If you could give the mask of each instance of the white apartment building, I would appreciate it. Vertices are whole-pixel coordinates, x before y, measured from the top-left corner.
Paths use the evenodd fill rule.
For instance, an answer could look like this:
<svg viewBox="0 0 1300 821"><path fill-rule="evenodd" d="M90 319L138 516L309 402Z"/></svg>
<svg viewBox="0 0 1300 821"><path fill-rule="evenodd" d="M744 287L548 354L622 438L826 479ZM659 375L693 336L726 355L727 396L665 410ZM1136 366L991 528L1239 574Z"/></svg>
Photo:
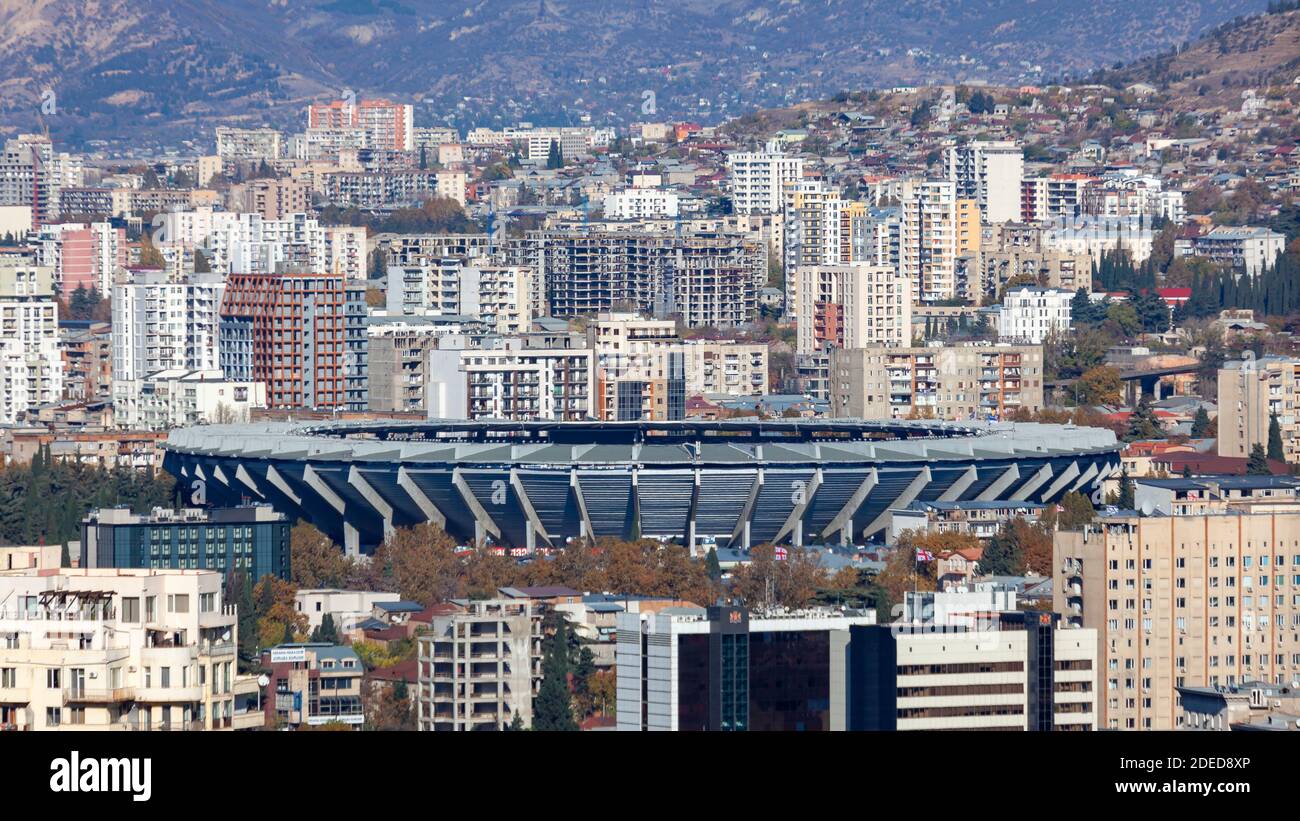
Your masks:
<svg viewBox="0 0 1300 821"><path fill-rule="evenodd" d="M900 270L912 284L913 304L930 303L957 297L957 200L955 182L928 180L917 185L903 201L903 218L900 228L899 251Z"/></svg>
<svg viewBox="0 0 1300 821"><path fill-rule="evenodd" d="M467 612L435 617L431 631L419 635L417 719L419 731L507 730L517 717L526 728L532 726L532 701L541 683L542 633L541 615L534 611L530 602L502 599L469 602Z"/></svg>
<svg viewBox="0 0 1300 821"><path fill-rule="evenodd" d="M216 153L224 161L249 160L262 160L268 162L281 158L281 136L279 132L270 128L242 129L244 128L218 127L216 131Z"/></svg>
<svg viewBox="0 0 1300 821"><path fill-rule="evenodd" d="M603 206L606 219L617 220L625 220L659 218L676 218L679 212L679 199L676 193L655 188L633 187L610 193L604 199Z"/></svg>
<svg viewBox="0 0 1300 821"><path fill-rule="evenodd" d="M534 316L540 315L541 295L537 277L529 266L496 266L473 264L452 257L414 265L389 266L386 293L386 305L389 315L434 316L462 316L483 320L492 330L504 335L515 335L528 330Z"/></svg>
<svg viewBox="0 0 1300 821"><path fill-rule="evenodd" d="M782 209L785 182L801 180L803 176L803 159L787 155L774 143L769 143L764 151L754 152L735 152L728 155L729 182L734 212L740 214L779 213Z"/></svg>
<svg viewBox="0 0 1300 821"><path fill-rule="evenodd" d="M20 415L37 406L61 400L63 388L63 362L59 346L58 305L53 292L52 271L49 267L34 265L24 257L0 257L0 388L0 424L15 424Z"/></svg>
<svg viewBox="0 0 1300 821"><path fill-rule="evenodd" d="M161 240L202 250L213 272L224 273L274 272L278 263L288 263L318 273L334 272L336 262L340 272L347 272L350 278L363 278L365 269L364 237L353 229L326 228L304 213L291 214L277 220L267 220L260 213L215 211L201 207L191 210L166 212L163 217Z"/></svg>
<svg viewBox="0 0 1300 821"><path fill-rule="evenodd" d="M439 349L428 351L425 368L426 410L429 418L578 421L590 418L592 414L593 351L586 349L525 348L519 339L500 338L484 342L484 348L459 350Z"/></svg>
<svg viewBox="0 0 1300 821"><path fill-rule="evenodd" d="M212 571L124 569L62 569L55 573L33 569L0 573L0 700L0 726L30 730L205 730L250 728L262 725L261 713L236 711L236 692L252 692L253 680L237 677L238 620L234 605L223 602L221 574Z"/></svg>
<svg viewBox="0 0 1300 821"><path fill-rule="evenodd" d="M1247 226L1238 227L1226 226L1216 226L1204 235L1192 239L1175 241L1174 257L1199 256L1224 264L1245 275L1255 277L1274 264L1277 257L1285 248L1286 238L1284 234L1267 228Z"/></svg>
<svg viewBox="0 0 1300 821"><path fill-rule="evenodd" d="M162 371L213 371L219 369L219 311L225 286L224 278L218 274L197 274L182 282L169 281L162 272L139 272L131 279L114 285L112 303L112 390L115 418L120 426L141 416L140 400L147 378Z"/></svg>
<svg viewBox="0 0 1300 821"><path fill-rule="evenodd" d="M327 588L303 588L295 592L295 609L308 617L309 631L321 627L324 617L329 614L339 634L353 630L358 623L371 617L376 604L400 601L400 594L393 592L346 590Z"/></svg>
<svg viewBox="0 0 1300 821"><path fill-rule="evenodd" d="M973 141L947 148L944 157L948 180L956 183L956 197L975 199L986 222L996 223L1019 220L1021 215L1021 187L1023 172L1023 151L1017 143L1008 141Z"/></svg>
<svg viewBox="0 0 1300 821"><path fill-rule="evenodd" d="M330 226L325 228L326 256L326 265L329 272L341 273L349 280L364 280L368 279L367 254L367 235L365 227L339 226Z"/></svg>
<svg viewBox="0 0 1300 821"><path fill-rule="evenodd" d="M907 346L912 342L912 285L904 273L895 268L867 263L844 264L800 267L794 273L797 291L797 352L804 355L818 352L828 345L839 348L856 348L872 346Z"/></svg>
<svg viewBox="0 0 1300 821"><path fill-rule="evenodd" d="M161 430L203 424L233 424L250 422L252 408L266 408L266 384L261 381L245 381L224 379L221 370L201 370L169 369L149 374L140 381L138 395L120 410L115 406L115 423L132 430Z"/></svg>
<svg viewBox="0 0 1300 821"><path fill-rule="evenodd" d="M1071 304L1074 294L1069 291L1025 286L1007 291L998 314L998 333L1000 341L1016 344L1040 345L1049 334L1067 332L1071 326Z"/></svg>
<svg viewBox="0 0 1300 821"><path fill-rule="evenodd" d="M784 270L790 272L801 266L829 265L842 262L842 215L844 204L839 191L820 179L799 179L785 182L783 189L783 207L785 231L784 244ZM786 310L791 315L798 314L798 291L794 278L787 276Z"/></svg>
<svg viewBox="0 0 1300 821"><path fill-rule="evenodd" d="M1139 265L1150 256L1155 236L1149 222L1141 217L1106 217L1086 215L1074 219L1061 218L1050 224L1042 233L1042 247L1047 250L1058 250L1066 253L1091 256L1094 263L1100 263L1103 254L1123 249L1127 251L1134 265ZM1175 242L1175 255L1179 251Z"/></svg>

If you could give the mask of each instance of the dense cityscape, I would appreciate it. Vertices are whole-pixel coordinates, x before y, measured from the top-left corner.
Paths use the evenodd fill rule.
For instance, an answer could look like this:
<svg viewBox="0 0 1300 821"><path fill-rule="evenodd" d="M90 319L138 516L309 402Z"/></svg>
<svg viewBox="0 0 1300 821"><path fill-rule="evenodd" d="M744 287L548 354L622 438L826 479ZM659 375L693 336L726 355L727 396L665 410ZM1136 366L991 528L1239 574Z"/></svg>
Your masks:
<svg viewBox="0 0 1300 821"><path fill-rule="evenodd" d="M636 121L456 126L401 94L338 89L305 105L294 123L201 126L180 146L132 150L61 133L58 89L41 96L38 128L0 127L0 730L700 731L1300 731L1300 10L1281 2L1172 49L1068 79L1034 65L1032 84L959 83L871 88L705 121L660 117L648 92Z"/></svg>

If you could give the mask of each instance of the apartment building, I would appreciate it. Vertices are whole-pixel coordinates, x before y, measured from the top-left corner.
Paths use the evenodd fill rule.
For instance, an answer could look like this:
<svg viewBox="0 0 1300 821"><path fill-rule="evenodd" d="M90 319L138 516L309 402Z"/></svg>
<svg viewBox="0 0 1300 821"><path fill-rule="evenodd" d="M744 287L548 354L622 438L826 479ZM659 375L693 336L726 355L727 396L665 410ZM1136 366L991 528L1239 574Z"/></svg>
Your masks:
<svg viewBox="0 0 1300 821"><path fill-rule="evenodd" d="M252 684L237 677L238 619L233 605L223 602L221 574L207 571L126 569L61 569L56 571L27 569L0 573L0 680L0 727L30 730L198 730L241 729L260 725L260 716L236 711L235 694Z"/></svg>
<svg viewBox="0 0 1300 821"><path fill-rule="evenodd" d="M593 354L593 393L595 401L592 414L595 418L608 421L663 420L685 419L686 386L685 357L681 340L672 321L645 319L636 314L605 313L588 327L588 346Z"/></svg>
<svg viewBox="0 0 1300 821"><path fill-rule="evenodd" d="M281 135L277 130L269 128L258 128L250 129L226 127L217 127L216 132L216 153L224 162L241 161L262 161L270 163L282 157Z"/></svg>
<svg viewBox="0 0 1300 821"><path fill-rule="evenodd" d="M229 380L264 382L267 407L354 410L366 409L366 310L363 284L350 282L340 274L282 271L278 273L237 273L230 275L220 306L220 341L219 366Z"/></svg>
<svg viewBox="0 0 1300 821"><path fill-rule="evenodd" d="M219 311L226 285L219 274L196 274L182 281L173 281L163 272L142 270L115 284L112 293L112 338L113 342L112 383L115 423L122 427L142 418L141 397L150 376L161 372L211 371L220 368L218 343Z"/></svg>
<svg viewBox="0 0 1300 821"><path fill-rule="evenodd" d="M388 266L386 291L387 309L390 315L441 316L471 317L482 321L492 330L503 335L517 335L528 330L542 303L541 289L534 271L526 266L498 266L467 262L450 256L439 260L429 260L416 265Z"/></svg>
<svg viewBox="0 0 1300 821"><path fill-rule="evenodd" d="M912 323L913 287L907 276L896 268L869 263L850 263L797 268L791 278L795 282L798 295L796 316L798 354L813 354L827 347L852 348L875 346L906 346L912 342Z"/></svg>
<svg viewBox="0 0 1300 821"><path fill-rule="evenodd" d="M266 408L266 386L263 382L226 379L219 369L195 370L176 368L150 373L130 387L135 390L127 406L114 409L114 423L131 430L161 430L203 424L245 423L250 421L253 408Z"/></svg>
<svg viewBox="0 0 1300 821"><path fill-rule="evenodd" d="M1249 351L1243 360L1225 362L1218 372L1218 420L1217 451L1220 456L1247 458L1256 443L1267 449L1271 419L1276 416L1281 433L1284 459L1291 464L1300 464L1300 376L1300 359L1271 355L1255 359Z"/></svg>
<svg viewBox="0 0 1300 821"><path fill-rule="evenodd" d="M530 347L528 338L498 338L483 339L482 347L467 350L445 349L430 350L426 353L425 408L430 418L503 419L524 421L547 420L574 421L594 416L591 393L593 352L585 349Z"/></svg>
<svg viewBox="0 0 1300 821"><path fill-rule="evenodd" d="M401 104L381 99L363 99L359 101L337 100L309 105L307 116L308 129L328 129L359 128L365 133L372 147L406 151L416 150L413 123L413 105Z"/></svg>
<svg viewBox="0 0 1300 821"><path fill-rule="evenodd" d="M127 248L125 229L114 228L107 222L87 224L75 223L49 224L42 227L33 240L36 247L38 263L53 268L55 285L61 293L69 296L79 288L105 295L110 294L116 273L127 264Z"/></svg>
<svg viewBox="0 0 1300 821"><path fill-rule="evenodd" d="M762 152L734 152L727 155L729 188L732 198L733 210L740 214L778 213L782 210L785 183L800 180L803 176L803 158L786 155L777 143L771 141Z"/></svg>
<svg viewBox="0 0 1300 821"><path fill-rule="evenodd" d="M991 223L999 223L1021 219L1021 188L1023 172L1023 152L1018 144L1007 141L973 141L945 149L944 158L947 179L956 184L956 197L964 199L973 199L985 220Z"/></svg>
<svg viewBox="0 0 1300 821"><path fill-rule="evenodd" d="M1231 686L1252 680L1282 684L1296 680L1300 665L1300 515L1293 503L1257 501L1234 505L1222 503L1195 513L1147 518L1132 514L1105 516L1080 531L1057 531L1054 547L1054 607L1076 625L1097 630L1105 685L1099 697L1102 729L1172 730L1186 725L1178 688Z"/></svg>
<svg viewBox="0 0 1300 821"><path fill-rule="evenodd" d="M761 395L769 393L769 350L767 344L747 344L701 340L687 340L683 346L687 396L694 396L706 394Z"/></svg>
<svg viewBox="0 0 1300 821"><path fill-rule="evenodd" d="M3 255L0 259L0 388L0 424L15 424L27 412L40 405L60 401L63 392L64 372L58 330L58 304L53 292L52 271L49 267L35 265L29 257Z"/></svg>
<svg viewBox="0 0 1300 821"><path fill-rule="evenodd" d="M673 233L575 226L528 233L517 250L518 262L536 270L545 290L549 316L566 317L630 309L662 318L678 314L688 326L734 327L749 322L757 311L758 292L766 280L767 262L766 248L757 241L733 234L707 233L678 236Z"/></svg>
<svg viewBox="0 0 1300 821"><path fill-rule="evenodd" d="M1024 179L1021 184L1021 204L1019 220L1026 223L1047 222L1076 217L1083 213L1084 194L1096 179L1086 174L1052 174L1046 176Z"/></svg>
<svg viewBox="0 0 1300 821"><path fill-rule="evenodd" d="M657 188L633 187L610 193L602 200L605 219L618 220L631 220L653 218L677 218L679 211L679 198L676 193Z"/></svg>
<svg viewBox="0 0 1300 821"><path fill-rule="evenodd" d="M256 213L266 220L281 220L291 215L308 211L311 204L310 187L301 181L277 178L255 180L232 186L226 198L231 211Z"/></svg>
<svg viewBox="0 0 1300 821"><path fill-rule="evenodd" d="M983 614L974 628L903 624L852 627L849 668L850 692L850 730L1088 731L1098 729L1097 686L1098 630L1063 627L1057 613L1021 611Z"/></svg>
<svg viewBox="0 0 1300 821"><path fill-rule="evenodd" d="M872 347L831 351L830 371L832 416L843 418L888 419L927 418L953 420L978 419L1002 420L1018 409L1037 411L1043 407L1043 354L1041 346L1014 346L1001 344L899 348Z"/></svg>
<svg viewBox="0 0 1300 821"><path fill-rule="evenodd" d="M235 573L244 573L251 585L267 574L288 580L290 571L290 529L293 523L266 504L232 508L186 508L179 511L158 507L147 514L134 514L127 508L103 508L90 511L82 523L80 568L126 568L212 570L225 578Z"/></svg>
<svg viewBox="0 0 1300 821"><path fill-rule="evenodd" d="M1174 257L1194 256L1203 257L1228 267L1247 276L1254 277L1273 266L1277 257L1285 248L1286 238L1284 234L1264 227L1242 226L1217 226L1199 237L1175 240Z"/></svg>
<svg viewBox="0 0 1300 821"><path fill-rule="evenodd" d="M262 702L267 725L293 728L331 724L343 724L358 728L365 722L360 690L365 669L361 660L351 648L324 643L285 643L262 652L262 666L269 670L270 683Z"/></svg>
<svg viewBox="0 0 1300 821"><path fill-rule="evenodd" d="M418 636L418 675L417 720L419 731L507 730L517 717L526 728L532 725L532 701L540 686L543 632L540 613L528 600L496 599L468 602L466 612L434 617L431 630Z"/></svg>
<svg viewBox="0 0 1300 821"><path fill-rule="evenodd" d="M916 185L903 201L899 245L899 270L913 283L913 304L930 303L954 299L960 295L957 269L958 249L959 200L954 182L928 180ZM962 205L963 222L970 224L969 206Z"/></svg>
<svg viewBox="0 0 1300 821"><path fill-rule="evenodd" d="M669 608L650 613L618 613L616 624L617 730L626 731L827 731L851 729L849 668L854 654L850 651L851 631L876 624L873 612L847 614L817 610L757 614L735 606Z"/></svg>
<svg viewBox="0 0 1300 821"><path fill-rule="evenodd" d="M400 594L393 592L347 590L320 588L299 588L295 594L295 610L308 617L308 628L313 631L321 627L326 616L331 618L340 635L354 630L358 623L372 618L376 605L383 603L394 603L400 601Z"/></svg>
<svg viewBox="0 0 1300 821"><path fill-rule="evenodd" d="M488 331L482 322L459 316L372 316L367 319L368 406L371 411L421 413L426 410L426 392L429 374L428 353L440 347L459 349L478 347Z"/></svg>
<svg viewBox="0 0 1300 821"><path fill-rule="evenodd" d="M997 326L1000 341L1018 344L1039 345L1050 335L1067 333L1071 326L1071 303L1075 292L1026 286L1008 290L998 311Z"/></svg>
<svg viewBox="0 0 1300 821"><path fill-rule="evenodd" d="M838 190L827 183L824 179L806 178L786 182L783 191L784 202L783 209L785 229L784 256L784 271L793 271L800 267L837 264L842 261L842 228L844 203ZM799 294L793 277L787 277L786 305L788 314L797 314Z"/></svg>

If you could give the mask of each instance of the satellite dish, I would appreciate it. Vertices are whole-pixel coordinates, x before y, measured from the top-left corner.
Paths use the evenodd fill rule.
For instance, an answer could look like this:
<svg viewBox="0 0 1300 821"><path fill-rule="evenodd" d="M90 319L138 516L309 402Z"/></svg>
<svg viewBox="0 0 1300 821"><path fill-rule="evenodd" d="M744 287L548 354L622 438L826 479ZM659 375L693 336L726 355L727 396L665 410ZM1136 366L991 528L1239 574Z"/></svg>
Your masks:
<svg viewBox="0 0 1300 821"><path fill-rule="evenodd" d="M231 641L231 632L228 630L223 633L222 637L222 641Z"/></svg>
<svg viewBox="0 0 1300 821"><path fill-rule="evenodd" d="M270 679L267 675L263 674L258 677L257 682L260 687L266 687L270 683Z"/></svg>

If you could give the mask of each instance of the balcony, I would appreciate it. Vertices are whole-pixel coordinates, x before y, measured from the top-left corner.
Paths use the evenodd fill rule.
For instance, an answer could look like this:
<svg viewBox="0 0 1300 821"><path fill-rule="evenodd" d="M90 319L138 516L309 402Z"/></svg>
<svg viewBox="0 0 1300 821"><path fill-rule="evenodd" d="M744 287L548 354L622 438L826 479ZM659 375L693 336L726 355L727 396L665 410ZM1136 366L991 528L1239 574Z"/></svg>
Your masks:
<svg viewBox="0 0 1300 821"><path fill-rule="evenodd" d="M111 704L135 699L135 687L127 687L108 688L104 687L71 687L64 690L64 703L75 703Z"/></svg>

